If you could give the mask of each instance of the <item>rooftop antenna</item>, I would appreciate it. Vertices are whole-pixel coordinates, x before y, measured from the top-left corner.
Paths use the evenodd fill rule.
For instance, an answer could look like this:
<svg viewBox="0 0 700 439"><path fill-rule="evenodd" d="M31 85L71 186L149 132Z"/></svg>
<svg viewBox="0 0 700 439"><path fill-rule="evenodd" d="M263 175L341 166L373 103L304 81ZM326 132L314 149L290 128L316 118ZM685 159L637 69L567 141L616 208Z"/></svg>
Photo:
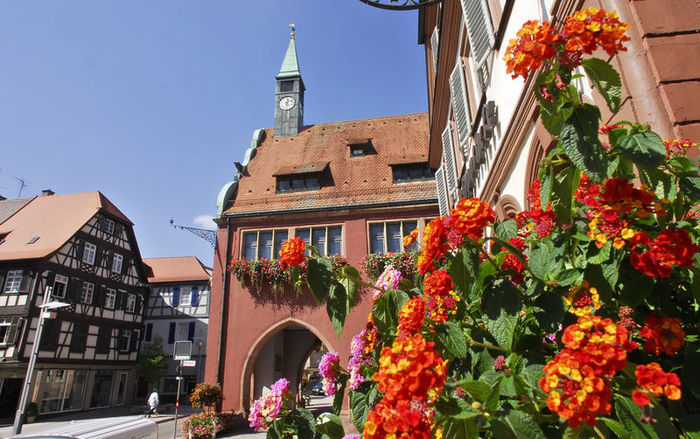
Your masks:
<svg viewBox="0 0 700 439"><path fill-rule="evenodd" d="M29 185L26 184L26 180L23 179L12 175L13 178L20 182L20 189L18 194L18 198L20 198L22 193L23 189Z"/></svg>
<svg viewBox="0 0 700 439"><path fill-rule="evenodd" d="M209 242L213 249L216 245L216 235L218 233L214 230L192 227L178 225L174 224L174 220L172 217L169 221L170 225L175 228L188 231Z"/></svg>

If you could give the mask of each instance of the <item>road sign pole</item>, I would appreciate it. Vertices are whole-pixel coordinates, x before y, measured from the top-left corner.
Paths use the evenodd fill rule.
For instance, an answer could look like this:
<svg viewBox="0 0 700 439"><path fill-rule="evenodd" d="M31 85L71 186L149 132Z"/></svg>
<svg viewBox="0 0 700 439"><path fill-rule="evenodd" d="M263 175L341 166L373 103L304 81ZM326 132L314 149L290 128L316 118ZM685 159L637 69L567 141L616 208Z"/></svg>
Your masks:
<svg viewBox="0 0 700 439"><path fill-rule="evenodd" d="M181 387L181 383L183 379L182 374L181 376L182 370L182 366L183 360L180 360L180 364L179 371L177 378L178 383L177 388L176 400L175 411L175 422L174 426L173 439L176 439L177 433L177 425L179 405L179 400Z"/></svg>

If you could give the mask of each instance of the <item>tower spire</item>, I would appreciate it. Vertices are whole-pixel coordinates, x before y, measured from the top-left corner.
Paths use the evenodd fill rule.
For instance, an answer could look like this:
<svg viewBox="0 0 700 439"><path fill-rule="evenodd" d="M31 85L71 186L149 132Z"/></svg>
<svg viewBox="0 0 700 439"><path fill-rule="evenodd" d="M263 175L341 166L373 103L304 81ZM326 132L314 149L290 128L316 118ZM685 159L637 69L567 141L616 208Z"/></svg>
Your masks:
<svg viewBox="0 0 700 439"><path fill-rule="evenodd" d="M295 42L295 25L290 23L291 31L291 38L281 67L277 77L277 79L301 76Z"/></svg>
<svg viewBox="0 0 700 439"><path fill-rule="evenodd" d="M298 134L303 128L303 115L304 95L305 87L301 75L296 48L295 35L295 25L290 23L291 32L290 41L279 72L276 76L276 80L277 84L276 89L274 135L276 137L293 136Z"/></svg>

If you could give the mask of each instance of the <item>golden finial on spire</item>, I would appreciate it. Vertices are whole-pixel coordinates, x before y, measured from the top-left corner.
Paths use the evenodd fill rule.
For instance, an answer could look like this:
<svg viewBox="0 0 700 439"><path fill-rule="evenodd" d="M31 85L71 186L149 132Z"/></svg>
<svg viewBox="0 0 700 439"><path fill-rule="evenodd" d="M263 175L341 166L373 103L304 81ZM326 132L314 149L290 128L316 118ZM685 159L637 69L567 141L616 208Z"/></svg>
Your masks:
<svg viewBox="0 0 700 439"><path fill-rule="evenodd" d="M291 27L291 38L295 38L295 25L296 24L292 23L288 25Z"/></svg>

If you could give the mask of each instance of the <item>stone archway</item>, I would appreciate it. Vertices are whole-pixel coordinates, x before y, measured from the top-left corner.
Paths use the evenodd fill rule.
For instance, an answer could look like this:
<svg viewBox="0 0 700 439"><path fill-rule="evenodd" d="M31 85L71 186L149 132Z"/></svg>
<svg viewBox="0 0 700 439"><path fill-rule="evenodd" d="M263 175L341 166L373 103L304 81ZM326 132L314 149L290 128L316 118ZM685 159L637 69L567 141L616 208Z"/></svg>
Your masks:
<svg viewBox="0 0 700 439"><path fill-rule="evenodd" d="M335 351L332 345L322 332L309 323L290 317L267 328L253 343L246 357L241 377L240 407L245 410L249 409L252 402L255 398L259 397L263 386L268 387L278 379L284 377L290 380L290 387L294 389L298 388L299 373L311 350L320 342L330 351Z"/></svg>

